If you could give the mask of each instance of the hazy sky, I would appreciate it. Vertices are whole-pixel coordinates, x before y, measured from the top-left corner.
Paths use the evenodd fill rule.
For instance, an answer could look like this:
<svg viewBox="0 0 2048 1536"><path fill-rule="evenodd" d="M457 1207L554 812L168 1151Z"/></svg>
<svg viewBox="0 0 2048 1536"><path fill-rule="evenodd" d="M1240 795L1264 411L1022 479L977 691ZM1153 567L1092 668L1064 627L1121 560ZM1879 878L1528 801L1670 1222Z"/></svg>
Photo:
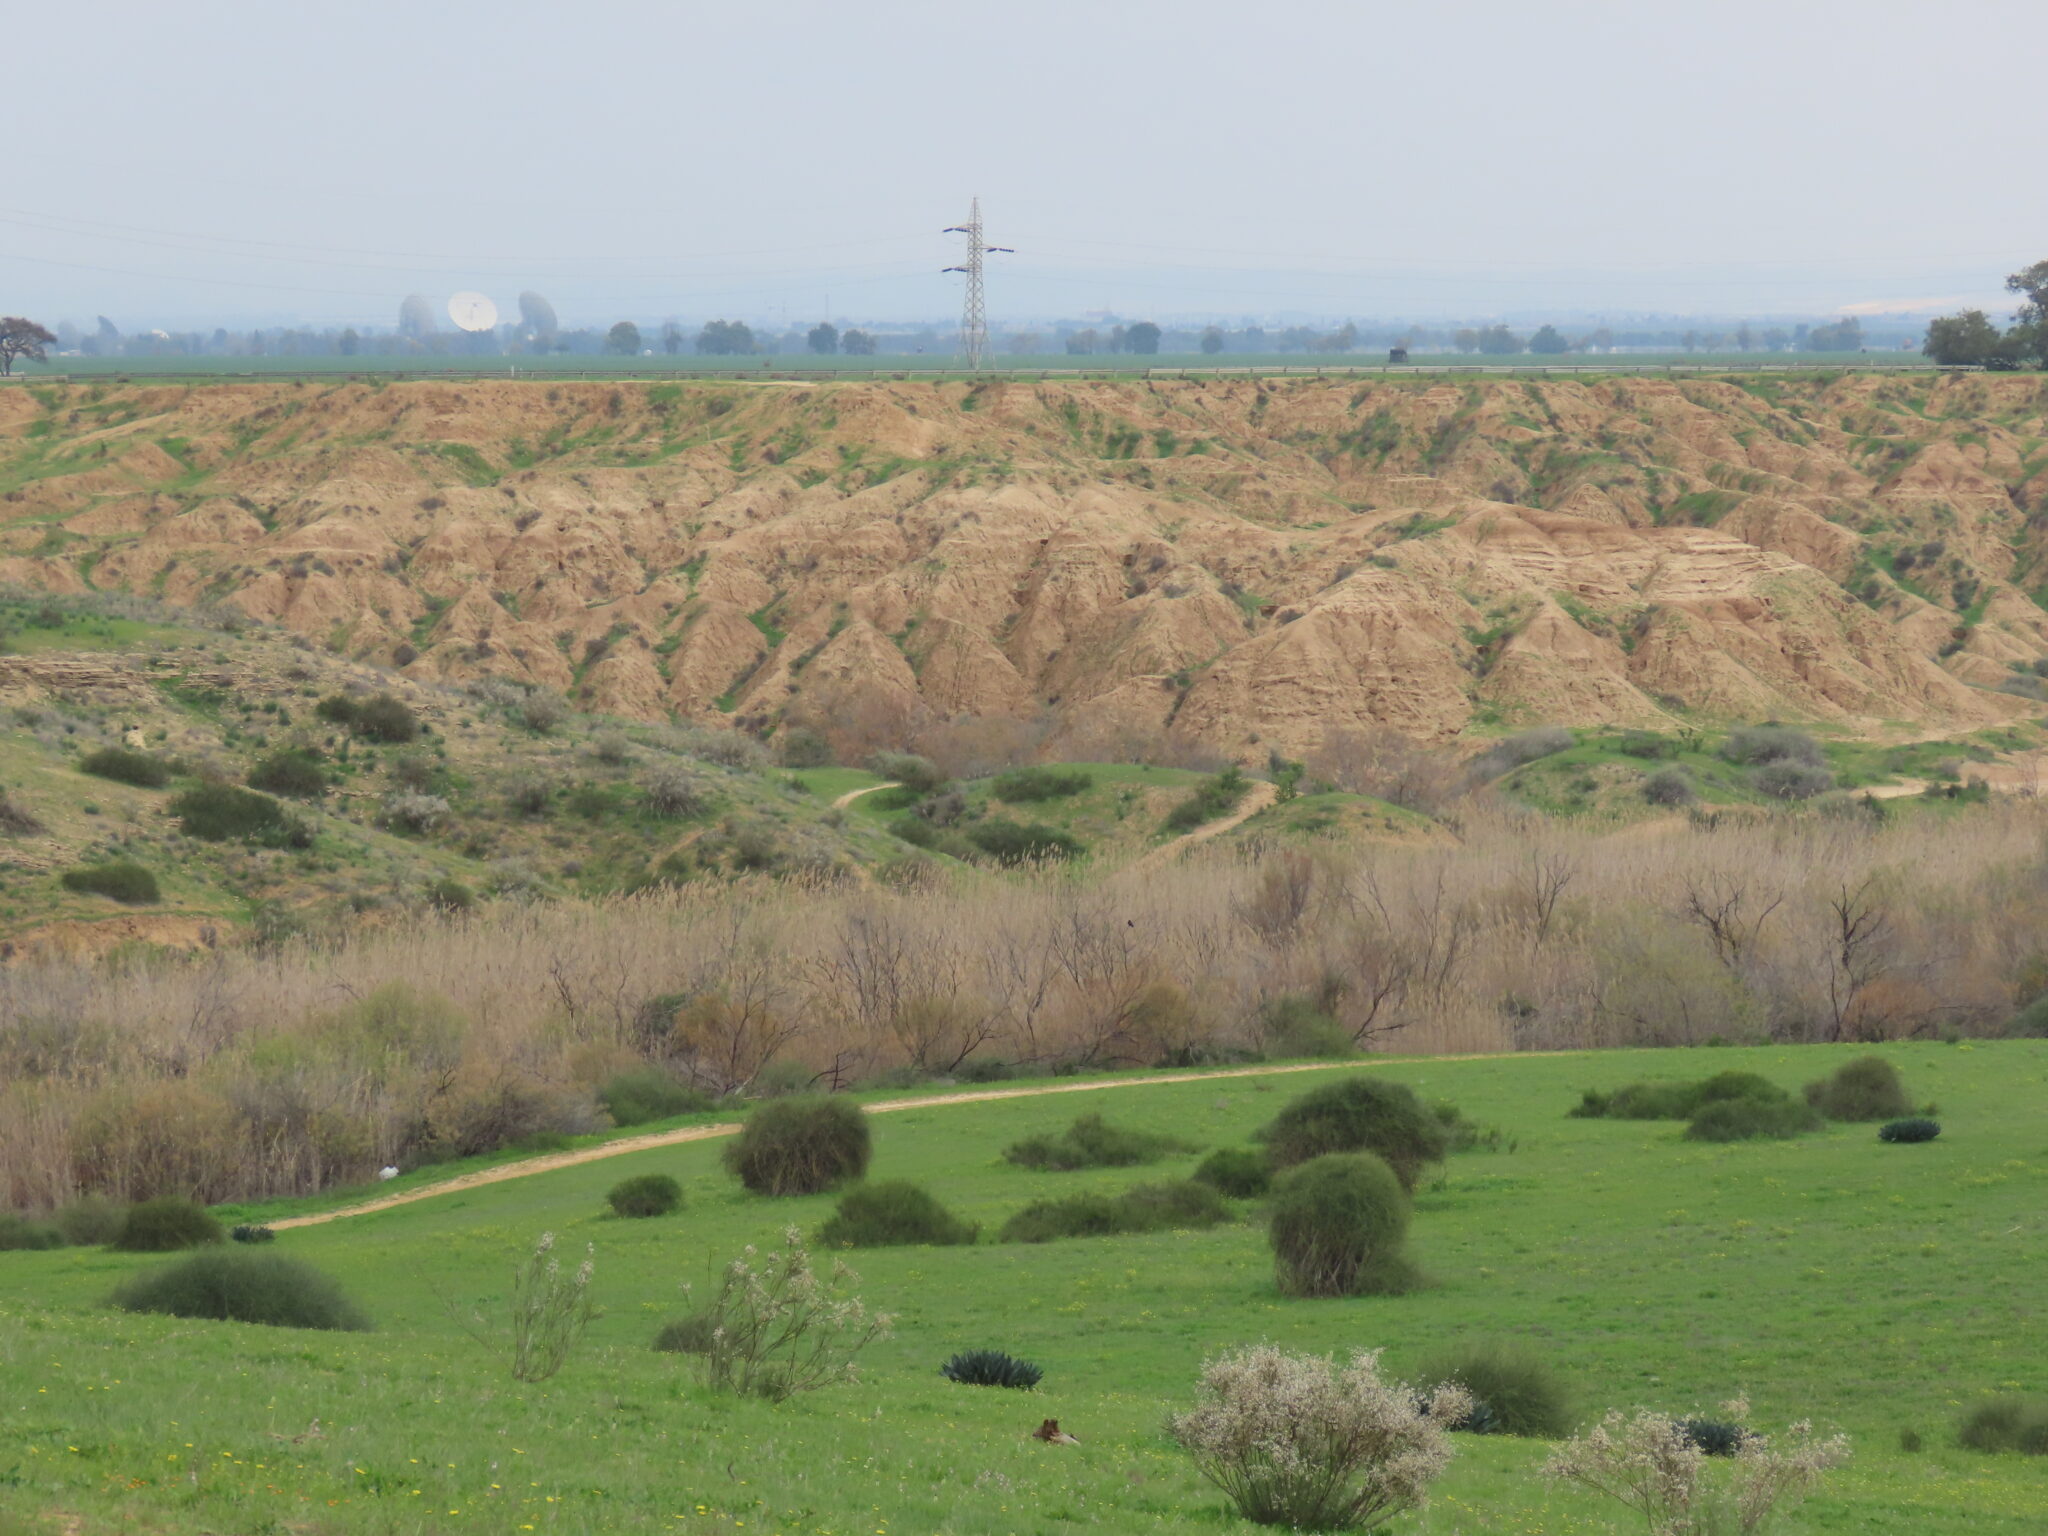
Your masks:
<svg viewBox="0 0 2048 1536"><path fill-rule="evenodd" d="M1750 314L1969 300L2005 308L2002 274L2048 254L2039 151L2048 120L2048 14L2040 0L1536 0L1325 0L1031 0L1024 4L754 0L714 5L646 0L67 1L9 8L10 72L0 104L0 312L142 326L263 321L391 323L403 295L480 288L510 311L521 288L547 293L568 325L634 318L942 317L958 309L950 225L981 195L993 240L1018 252L990 258L992 320L1114 311L1128 317L1672 312Z"/></svg>

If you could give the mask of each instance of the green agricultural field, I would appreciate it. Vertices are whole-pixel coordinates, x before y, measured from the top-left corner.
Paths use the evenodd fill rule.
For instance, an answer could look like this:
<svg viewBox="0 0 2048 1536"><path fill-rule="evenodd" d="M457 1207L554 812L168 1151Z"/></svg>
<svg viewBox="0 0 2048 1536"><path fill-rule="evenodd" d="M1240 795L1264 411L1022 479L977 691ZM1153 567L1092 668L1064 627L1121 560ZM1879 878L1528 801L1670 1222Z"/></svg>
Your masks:
<svg viewBox="0 0 2048 1536"><path fill-rule="evenodd" d="M303 375L439 374L622 378L671 375L838 374L859 378L966 371L959 359L947 352L861 356L796 353L738 356L681 354L625 357L588 354L553 356L466 355L450 353L219 357L61 357L42 364L20 363L16 372L25 382L53 376L136 378L288 377ZM1388 368L1384 350L1346 353L1315 353L994 354L985 372L1099 376L1171 372L1303 373L1357 371L1404 373L1450 371L1509 373L1696 371L1744 373L1860 369L1931 369L1936 365L1916 352L1798 353L1660 353L1535 355L1413 354L1407 364Z"/></svg>
<svg viewBox="0 0 2048 1536"><path fill-rule="evenodd" d="M1747 1390L1760 1428L1807 1416L1853 1436L1856 1456L1794 1519L1792 1530L1877 1536L2039 1536L2048 1507L2048 1458L1966 1454L1952 1440L1958 1413L1987 1392L2048 1389L2040 1278L2048 1258L2048 1041L1885 1047L1915 1101L1937 1101L1944 1135L1919 1147L1881 1145L1870 1125L1836 1126L1797 1141L1706 1146L1681 1140L1676 1123L1566 1119L1582 1089L1747 1068L1795 1090L1859 1048L1756 1048L1379 1062L1283 1077L1156 1078L1139 1087L897 1111L874 1118L876 1178L915 1178L985 1233L980 1246L855 1253L869 1303L901 1315L895 1336L868 1351L862 1382L776 1405L711 1397L648 1340L726 1257L827 1216L832 1198L749 1198L721 1170L715 1141L634 1153L282 1234L270 1250L329 1270L374 1317L378 1331L357 1336L130 1317L102 1306L116 1281L156 1261L88 1249L0 1254L0 1509L28 1530L266 1533L675 1532L745 1536L1245 1531L1160 1428L1209 1351L1262 1338L1317 1351L1382 1345L1397 1372L1458 1339L1516 1337L1544 1352L1574 1385L1583 1415L1637 1403L1683 1412ZM1435 1283L1405 1298L1304 1302L1278 1296L1256 1218L1208 1231L1000 1247L985 1234L1031 1198L1186 1173L1200 1153L1141 1169L1036 1174L1001 1162L1003 1146L1089 1111L1210 1148L1238 1145L1293 1094L1342 1070L1381 1071L1504 1131L1503 1150L1461 1153L1419 1191L1411 1249ZM602 1316L558 1378L524 1386L466 1336L447 1305L503 1296L513 1265L544 1228L575 1258L594 1244ZM1459 1455L1429 1511L1393 1529L1460 1536L1640 1531L1627 1512L1540 1483L1541 1444L1459 1435ZM936 1369L955 1349L1004 1348L1046 1368L1031 1395L947 1384ZM606 1220L603 1193L627 1174L672 1173L688 1198L673 1218ZM1050 1415L1082 1443L1048 1448L1025 1435Z"/></svg>

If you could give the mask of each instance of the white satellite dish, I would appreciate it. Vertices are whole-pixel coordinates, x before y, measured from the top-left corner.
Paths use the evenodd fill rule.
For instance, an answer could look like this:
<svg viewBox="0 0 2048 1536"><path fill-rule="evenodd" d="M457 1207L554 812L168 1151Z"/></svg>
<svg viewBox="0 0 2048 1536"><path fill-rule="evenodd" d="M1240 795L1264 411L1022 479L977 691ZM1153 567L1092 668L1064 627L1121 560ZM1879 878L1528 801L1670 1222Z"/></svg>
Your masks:
<svg viewBox="0 0 2048 1536"><path fill-rule="evenodd" d="M454 325L467 332L478 333L492 330L497 323L498 312L493 300L480 293L466 291L453 295L448 303L448 313Z"/></svg>

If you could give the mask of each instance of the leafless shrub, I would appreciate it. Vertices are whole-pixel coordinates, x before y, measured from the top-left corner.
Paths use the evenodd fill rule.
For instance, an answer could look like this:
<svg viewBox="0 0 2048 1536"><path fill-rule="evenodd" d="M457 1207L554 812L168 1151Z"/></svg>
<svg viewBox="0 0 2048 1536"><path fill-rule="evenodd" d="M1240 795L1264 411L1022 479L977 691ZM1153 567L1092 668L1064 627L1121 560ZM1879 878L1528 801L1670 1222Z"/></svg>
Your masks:
<svg viewBox="0 0 2048 1536"><path fill-rule="evenodd" d="M43 823L22 805L5 792L0 790L0 833L17 836L32 836L41 834L45 829Z"/></svg>
<svg viewBox="0 0 2048 1536"><path fill-rule="evenodd" d="M679 726L660 732L656 739L663 749L724 767L747 772L761 772L770 766L769 754L757 739L733 730L719 730L697 726Z"/></svg>
<svg viewBox="0 0 2048 1536"><path fill-rule="evenodd" d="M632 743L623 731L605 730L594 734L591 743L591 753L601 762L611 766L618 766L630 762L634 755Z"/></svg>
<svg viewBox="0 0 2048 1536"><path fill-rule="evenodd" d="M642 788L648 809L657 816L682 818L702 815L710 805L708 787L701 776L679 762L667 761L652 765L642 777Z"/></svg>
<svg viewBox="0 0 2048 1536"><path fill-rule="evenodd" d="M448 816L451 807L445 798L435 795L403 791L387 796L380 809L380 820L386 826L420 834L431 831Z"/></svg>
<svg viewBox="0 0 2048 1536"><path fill-rule="evenodd" d="M1374 797L1411 810L1434 815L1466 788L1467 774L1452 754L1430 750L1392 730L1334 727L1326 731L1320 744L1304 759L1310 776L1348 792Z"/></svg>
<svg viewBox="0 0 2048 1536"><path fill-rule="evenodd" d="M567 721L570 712L568 704L560 695L546 690L536 690L528 696L520 707L521 718L527 729L542 735L550 734Z"/></svg>
<svg viewBox="0 0 2048 1536"><path fill-rule="evenodd" d="M190 1140L225 1152L180 1175L233 1198L305 1193L392 1161L426 1133L459 1130L455 1105L487 1097L503 1076L548 1089L570 1116L580 1053L621 1054L666 1066L715 1094L748 1084L773 1063L834 1084L903 1065L944 1072L988 1054L1008 1061L1142 1063L1255 1047L1274 998L1308 998L1367 1050L1480 1051L1740 1040L1870 1039L1996 1030L2041 988L2048 923L2047 807L2015 796L1950 818L1845 822L1799 810L1727 819L1710 835L1672 824L1624 838L1467 810L1460 838L1251 857L1223 850L1082 882L1063 872L988 875L929 866L883 892L825 869L794 826L775 824L777 870L601 903L501 902L461 923L268 930L263 944L190 959L155 953L112 967L52 954L19 954L0 969L0 1206L49 1208L85 1187L140 1188L165 1178L159 1142L124 1139L127 1105L168 1080L229 1107ZM715 829L698 842L730 873L729 833Z"/></svg>

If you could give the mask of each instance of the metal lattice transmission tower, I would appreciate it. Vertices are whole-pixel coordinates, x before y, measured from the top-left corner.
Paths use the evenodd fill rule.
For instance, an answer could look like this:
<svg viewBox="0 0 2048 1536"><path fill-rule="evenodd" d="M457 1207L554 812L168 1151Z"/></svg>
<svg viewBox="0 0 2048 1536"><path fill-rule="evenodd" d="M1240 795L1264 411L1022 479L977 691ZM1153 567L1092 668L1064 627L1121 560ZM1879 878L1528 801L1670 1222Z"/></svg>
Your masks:
<svg viewBox="0 0 2048 1536"><path fill-rule="evenodd" d="M983 365L988 352L988 342L984 282L984 256L993 253L1014 253L1013 248L986 245L978 197L972 200L969 220L965 225L949 227L944 233L964 233L968 238L965 263L942 270L966 274L961 330L960 349L968 369L978 371Z"/></svg>

